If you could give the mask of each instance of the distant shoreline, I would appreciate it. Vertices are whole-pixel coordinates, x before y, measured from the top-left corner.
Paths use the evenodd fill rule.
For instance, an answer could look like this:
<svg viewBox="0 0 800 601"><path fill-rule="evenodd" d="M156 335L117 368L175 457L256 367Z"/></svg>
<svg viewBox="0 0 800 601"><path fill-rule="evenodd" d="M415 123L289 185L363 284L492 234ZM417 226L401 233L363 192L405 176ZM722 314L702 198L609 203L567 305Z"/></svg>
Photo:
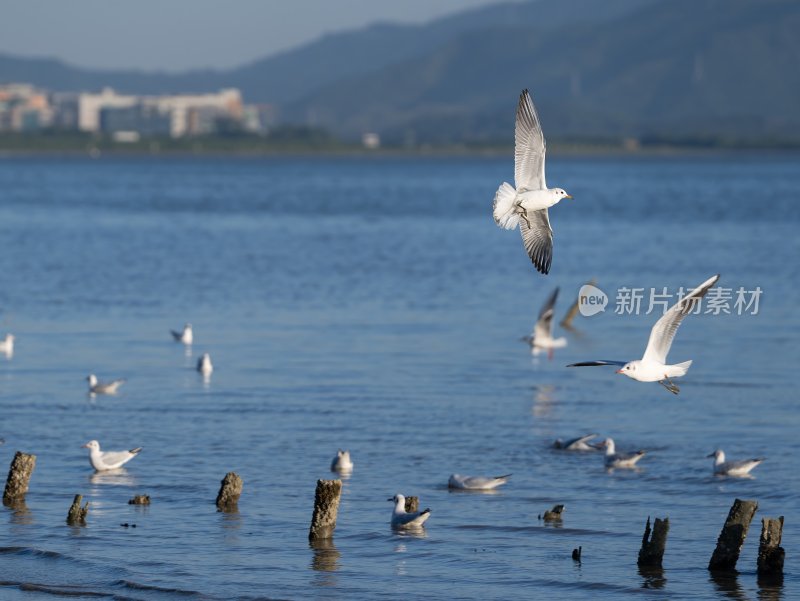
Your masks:
<svg viewBox="0 0 800 601"><path fill-rule="evenodd" d="M143 139L133 143L116 142L108 138L77 135L19 135L0 134L0 158L49 157L173 157L210 157L219 156L242 157L319 156L342 157L418 157L422 156L457 157L504 157L513 154L513 146L509 144L459 144L425 145L410 147L389 145L375 149L368 149L359 144L343 142L332 138L312 140L272 140L268 138L248 137L171 138ZM704 156L734 154L790 154L800 151L800 143L770 141L747 143L712 141L690 141L686 143L662 142L575 142L554 140L548 147L550 156L645 157L652 156Z"/></svg>

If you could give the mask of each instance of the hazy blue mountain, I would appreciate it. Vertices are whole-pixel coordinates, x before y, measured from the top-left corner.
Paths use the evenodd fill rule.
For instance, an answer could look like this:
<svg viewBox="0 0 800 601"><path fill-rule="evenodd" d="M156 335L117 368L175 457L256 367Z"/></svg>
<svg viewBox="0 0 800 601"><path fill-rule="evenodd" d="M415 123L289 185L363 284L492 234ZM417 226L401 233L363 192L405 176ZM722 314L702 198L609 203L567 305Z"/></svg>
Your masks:
<svg viewBox="0 0 800 601"><path fill-rule="evenodd" d="M463 33L428 54L316 90L313 95L293 105L289 114L298 120L312 116L316 122L348 135L373 129L391 137L433 141L508 138L512 130L514 107L519 90L529 86L542 115L547 134L585 138L624 135L800 137L800 70L797 65L800 54L800 4L795 0L669 0L646 5L635 11L604 22L564 24L554 30L536 32L525 26L494 26Z"/></svg>
<svg viewBox="0 0 800 601"><path fill-rule="evenodd" d="M241 88L246 101L282 104L309 94L319 87L351 77L367 74L408 59L425 55L441 47L460 34L489 27L524 26L532 31L549 31L559 27L586 22L601 22L629 12L654 0L534 0L525 2L504 2L447 16L422 25L377 24L355 30L326 35L306 45L229 70L206 70L175 74L132 71L105 71L76 68L54 59L35 59L0 55L0 81L25 81L51 89L64 91L95 90L109 86L126 93L164 93L180 91L199 91L231 86Z"/></svg>

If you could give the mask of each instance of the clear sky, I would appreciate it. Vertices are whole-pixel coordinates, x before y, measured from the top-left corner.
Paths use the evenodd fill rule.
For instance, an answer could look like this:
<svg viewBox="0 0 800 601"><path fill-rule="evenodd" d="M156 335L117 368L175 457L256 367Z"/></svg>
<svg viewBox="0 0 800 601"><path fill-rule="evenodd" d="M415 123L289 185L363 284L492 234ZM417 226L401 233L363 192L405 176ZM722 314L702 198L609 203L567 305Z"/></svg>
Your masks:
<svg viewBox="0 0 800 601"><path fill-rule="evenodd" d="M377 21L424 22L436 17L474 7L493 3L499 0L0 0L0 52L28 56L59 58L77 66L175 71L199 67L232 67L300 44L324 33L355 28Z"/></svg>

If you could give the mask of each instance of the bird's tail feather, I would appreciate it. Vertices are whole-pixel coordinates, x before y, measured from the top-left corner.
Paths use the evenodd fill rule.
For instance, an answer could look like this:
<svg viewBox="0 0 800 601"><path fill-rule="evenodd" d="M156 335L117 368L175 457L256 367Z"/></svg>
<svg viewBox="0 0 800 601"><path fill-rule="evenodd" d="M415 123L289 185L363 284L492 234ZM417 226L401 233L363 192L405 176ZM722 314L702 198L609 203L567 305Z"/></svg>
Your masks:
<svg viewBox="0 0 800 601"><path fill-rule="evenodd" d="M519 217L514 208L514 203L517 195L515 188L508 183L504 182L498 189L494 197L493 210L493 215L497 225L505 229L514 229L518 225Z"/></svg>
<svg viewBox="0 0 800 601"><path fill-rule="evenodd" d="M680 377L685 375L688 371L692 363L692 359L688 361L673 365L674 371L669 377Z"/></svg>

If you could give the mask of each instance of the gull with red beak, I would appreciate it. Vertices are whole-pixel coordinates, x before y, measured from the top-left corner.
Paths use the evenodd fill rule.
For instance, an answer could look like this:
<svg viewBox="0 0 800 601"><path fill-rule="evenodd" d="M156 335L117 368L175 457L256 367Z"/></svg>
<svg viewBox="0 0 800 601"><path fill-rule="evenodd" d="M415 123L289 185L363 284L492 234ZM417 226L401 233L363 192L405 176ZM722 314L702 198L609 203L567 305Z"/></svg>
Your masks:
<svg viewBox="0 0 800 601"><path fill-rule="evenodd" d="M568 365L569 367L613 365L621 368L615 371L632 379L643 382L658 382L673 394L678 394L680 389L670 379L685 375L692 364L692 360L670 365L665 362L676 332L685 316L693 310L708 291L721 277L717 274L704 282L670 308L656 323L652 328L649 340L642 359L627 362L610 360L587 361Z"/></svg>
<svg viewBox="0 0 800 601"><path fill-rule="evenodd" d="M505 229L514 229L519 224L525 250L537 270L544 275L549 272L552 260L553 234L549 220L548 209L564 198L573 198L561 188L547 189L545 177L545 159L546 145L538 115L527 88L521 92L516 113L515 138L515 187L505 182L496 191L493 206L493 217L498 226Z"/></svg>

